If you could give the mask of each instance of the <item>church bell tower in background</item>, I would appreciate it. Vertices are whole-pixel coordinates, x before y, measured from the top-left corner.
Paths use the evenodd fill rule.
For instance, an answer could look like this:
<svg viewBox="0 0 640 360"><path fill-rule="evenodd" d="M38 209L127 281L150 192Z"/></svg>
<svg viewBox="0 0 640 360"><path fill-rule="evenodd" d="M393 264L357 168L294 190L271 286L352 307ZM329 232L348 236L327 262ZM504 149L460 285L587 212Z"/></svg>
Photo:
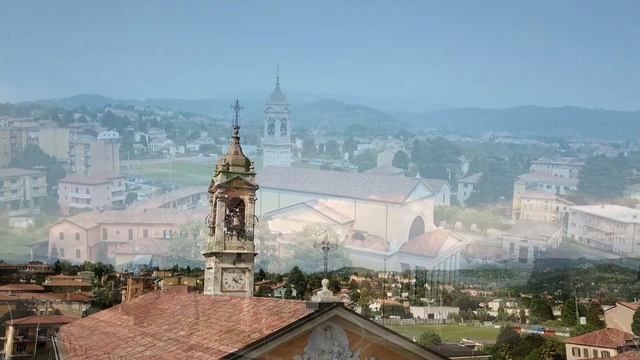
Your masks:
<svg viewBox="0 0 640 360"><path fill-rule="evenodd" d="M255 209L257 185L255 178L256 173L253 164L243 153L240 143L239 113L241 108L237 100L234 105L233 133L227 153L219 158L208 191L210 195L210 212L207 218L209 233L207 247L204 253L206 260L204 293L211 295L240 296L252 296L254 284L253 278L255 257L254 232L256 224Z"/></svg>
<svg viewBox="0 0 640 360"><path fill-rule="evenodd" d="M263 151L263 167L270 166L290 167L292 159L291 130L291 123L289 105L286 97L280 87L279 69L276 79L275 89L269 97L265 106L265 119L263 139L262 143Z"/></svg>

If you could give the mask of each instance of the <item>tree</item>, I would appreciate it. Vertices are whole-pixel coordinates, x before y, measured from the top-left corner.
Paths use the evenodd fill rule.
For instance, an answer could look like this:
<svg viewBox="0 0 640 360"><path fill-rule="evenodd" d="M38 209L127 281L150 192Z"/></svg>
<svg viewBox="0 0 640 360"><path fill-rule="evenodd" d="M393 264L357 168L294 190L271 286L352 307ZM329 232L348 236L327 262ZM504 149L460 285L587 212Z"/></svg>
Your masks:
<svg viewBox="0 0 640 360"><path fill-rule="evenodd" d="M421 345L441 345L443 341L441 337L437 333L430 331L424 331L417 340L417 342Z"/></svg>
<svg viewBox="0 0 640 360"><path fill-rule="evenodd" d="M179 232L171 237L169 247L170 255L180 260L200 260L202 255L201 254L204 248L205 238L205 226L203 222L195 222L183 225L179 228Z"/></svg>
<svg viewBox="0 0 640 360"><path fill-rule="evenodd" d="M623 196L625 190L630 178L630 169L623 155L613 159L603 156L591 157L585 162L585 166L581 170L579 176L578 189L582 194L597 200L605 200Z"/></svg>
<svg viewBox="0 0 640 360"><path fill-rule="evenodd" d="M350 158L352 157L357 148L358 143L357 142L353 137L350 137L346 138L342 145L342 152L344 153L348 153Z"/></svg>
<svg viewBox="0 0 640 360"><path fill-rule="evenodd" d="M509 345L513 346L517 344L520 340L520 336L510 325L506 325L500 329L500 331L496 339L496 345L501 346L505 345Z"/></svg>
<svg viewBox="0 0 640 360"><path fill-rule="evenodd" d="M635 312L633 316L632 321L631 327L632 331L635 335L640 336L640 308L638 308Z"/></svg>
<svg viewBox="0 0 640 360"><path fill-rule="evenodd" d="M330 157L334 159L339 159L341 158L341 154L338 142L334 139L331 139L326 143L325 148L325 154Z"/></svg>
<svg viewBox="0 0 640 360"><path fill-rule="evenodd" d="M299 267L295 266L290 270L288 278L288 287L292 286L296 293L295 297L298 299L305 299L305 297L307 286L307 279L304 273L300 269Z"/></svg>
<svg viewBox="0 0 640 360"><path fill-rule="evenodd" d="M601 319L604 315L602 308L599 304L595 302L591 302L588 306L586 310L586 318L587 324L593 326L598 329L604 328L605 324Z"/></svg>
<svg viewBox="0 0 640 360"><path fill-rule="evenodd" d="M425 141L415 139L411 151L411 160L417 165L420 176L427 178L435 178L450 181L459 174L461 162L461 151L459 147L446 139L442 137L438 137Z"/></svg>
<svg viewBox="0 0 640 360"><path fill-rule="evenodd" d="M306 137L308 138L303 139L302 150L302 156L305 157L314 157L317 153L317 149L316 144L314 139L310 137Z"/></svg>
<svg viewBox="0 0 640 360"><path fill-rule="evenodd" d="M126 205L130 205L134 203L138 198L138 194L135 192L128 192L126 195L125 199L125 203Z"/></svg>
<svg viewBox="0 0 640 360"><path fill-rule="evenodd" d="M487 166L468 200L467 203L471 205L476 205L494 203L506 198L512 197L514 176L505 159L501 157L492 157L488 162Z"/></svg>
<svg viewBox="0 0 640 360"><path fill-rule="evenodd" d="M522 324L526 324L527 322L527 318L526 311L524 309L520 309L519 314L519 322Z"/></svg>
<svg viewBox="0 0 640 360"><path fill-rule="evenodd" d="M544 342L540 349L540 355L539 360L559 360L566 359L564 352L565 347L564 344L555 340L547 338Z"/></svg>
<svg viewBox="0 0 640 360"><path fill-rule="evenodd" d="M578 324L577 316L578 318L577 309L577 305L574 299L568 299L564 304L562 310L562 314L561 316L563 324L567 326L574 326Z"/></svg>
<svg viewBox="0 0 640 360"><path fill-rule="evenodd" d="M405 151L401 150L400 150L396 152L392 161L392 165L397 168L405 170L405 171L408 170L410 160L408 155Z"/></svg>
<svg viewBox="0 0 640 360"><path fill-rule="evenodd" d="M532 298L530 306L530 313L529 315L531 323L541 323L545 321L554 320L553 311L550 304L546 300L539 298Z"/></svg>
<svg viewBox="0 0 640 360"><path fill-rule="evenodd" d="M357 166L359 173L376 167L377 163L377 154L373 151L366 151L354 156L351 162Z"/></svg>

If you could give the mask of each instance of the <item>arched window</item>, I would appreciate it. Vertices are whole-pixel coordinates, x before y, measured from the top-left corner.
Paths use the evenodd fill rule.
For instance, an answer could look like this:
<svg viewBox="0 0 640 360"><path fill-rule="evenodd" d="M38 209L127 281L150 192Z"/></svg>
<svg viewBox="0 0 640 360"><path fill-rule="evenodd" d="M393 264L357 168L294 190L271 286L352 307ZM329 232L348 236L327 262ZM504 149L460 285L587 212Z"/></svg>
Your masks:
<svg viewBox="0 0 640 360"><path fill-rule="evenodd" d="M225 227L228 233L235 234L242 236L245 234L245 205L244 201L240 198L231 198L227 203L225 218Z"/></svg>
<svg viewBox="0 0 640 360"><path fill-rule="evenodd" d="M287 119L285 118L281 118L280 121L280 135L282 136L286 136L287 134Z"/></svg>
<svg viewBox="0 0 640 360"><path fill-rule="evenodd" d="M270 119L268 120L267 131L267 135L271 136L275 135L275 119Z"/></svg>
<svg viewBox="0 0 640 360"><path fill-rule="evenodd" d="M417 216L413 221L410 227L408 239L410 240L416 237L425 233L425 225L424 221L421 216Z"/></svg>

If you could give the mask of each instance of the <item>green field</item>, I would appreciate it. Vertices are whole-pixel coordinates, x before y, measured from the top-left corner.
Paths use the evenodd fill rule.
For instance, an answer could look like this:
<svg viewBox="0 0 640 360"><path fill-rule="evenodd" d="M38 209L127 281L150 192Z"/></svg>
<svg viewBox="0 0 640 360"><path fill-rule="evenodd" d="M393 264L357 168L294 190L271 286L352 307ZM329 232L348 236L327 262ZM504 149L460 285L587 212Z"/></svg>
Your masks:
<svg viewBox="0 0 640 360"><path fill-rule="evenodd" d="M458 342L463 338L484 343L490 343L494 342L500 330L492 327L482 327L458 325L405 325L403 326L387 326L391 329L409 338L417 338L425 331L432 331L440 335L443 340L449 342Z"/></svg>
<svg viewBox="0 0 640 360"><path fill-rule="evenodd" d="M209 182L215 167L215 158L211 158L210 162L203 161L201 162L190 162L177 160L164 162L152 161L145 162L144 159L137 164L132 164L129 168L124 167L122 171L127 175L134 176L138 176L163 182L186 186L206 186Z"/></svg>

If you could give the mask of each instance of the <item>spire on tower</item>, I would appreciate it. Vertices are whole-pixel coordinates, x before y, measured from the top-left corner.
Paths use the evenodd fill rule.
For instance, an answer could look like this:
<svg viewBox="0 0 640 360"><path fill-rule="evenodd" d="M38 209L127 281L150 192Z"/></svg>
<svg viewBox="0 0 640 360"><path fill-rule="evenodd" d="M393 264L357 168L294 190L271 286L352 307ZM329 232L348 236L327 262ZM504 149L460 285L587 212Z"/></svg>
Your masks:
<svg viewBox="0 0 640 360"><path fill-rule="evenodd" d="M279 62L277 62L276 65L276 84L278 87L280 83L279 80Z"/></svg>
<svg viewBox="0 0 640 360"><path fill-rule="evenodd" d="M232 122L232 126L234 135L238 135L240 126L239 123L239 116L240 110L244 109L243 108L239 103L239 99L236 99L235 103L231 105L231 107L234 111L234 116Z"/></svg>

